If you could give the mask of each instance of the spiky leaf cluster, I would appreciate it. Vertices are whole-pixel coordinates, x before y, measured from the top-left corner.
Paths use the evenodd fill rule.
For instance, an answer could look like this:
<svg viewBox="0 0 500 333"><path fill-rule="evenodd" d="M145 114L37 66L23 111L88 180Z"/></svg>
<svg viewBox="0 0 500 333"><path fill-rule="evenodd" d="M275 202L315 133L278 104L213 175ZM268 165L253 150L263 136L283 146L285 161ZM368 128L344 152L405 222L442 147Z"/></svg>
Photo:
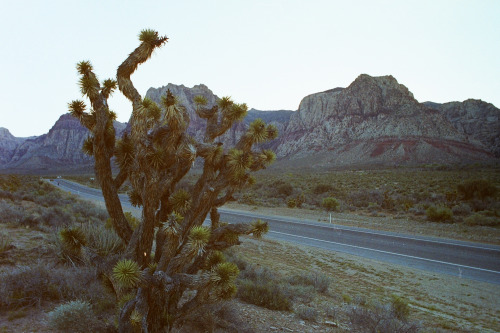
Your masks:
<svg viewBox="0 0 500 333"><path fill-rule="evenodd" d="M224 254L220 251L212 251L208 257L206 258L205 267L207 269L211 269L217 265L222 263L225 262L225 258Z"/></svg>
<svg viewBox="0 0 500 333"><path fill-rule="evenodd" d="M121 286L125 288L130 288L136 286L139 281L140 281L141 273L139 266L136 262L128 259L123 259L116 264L113 269L113 277L119 284Z"/></svg>
<svg viewBox="0 0 500 333"><path fill-rule="evenodd" d="M140 328L143 317L141 313L135 309L134 309L131 314L130 317L130 322L134 328L138 329Z"/></svg>
<svg viewBox="0 0 500 333"><path fill-rule="evenodd" d="M134 160L135 156L135 148L132 140L128 135L124 135L121 140L118 140L115 151L116 161L121 169L128 169L132 164Z"/></svg>
<svg viewBox="0 0 500 333"><path fill-rule="evenodd" d="M180 227L180 223L183 221L183 217L179 214L175 212L172 212L168 217L167 221L163 223L162 227L162 231L166 234L170 236L177 236L179 232Z"/></svg>
<svg viewBox="0 0 500 333"><path fill-rule="evenodd" d="M133 189L128 192L127 192L131 206L138 207L143 205L142 198L141 194L137 191Z"/></svg>
<svg viewBox="0 0 500 333"><path fill-rule="evenodd" d="M82 151L86 154L90 156L93 156L94 154L94 139L92 136L88 136L85 140L82 147Z"/></svg>
<svg viewBox="0 0 500 333"><path fill-rule="evenodd" d="M191 195L187 191L183 189L179 189L172 195L169 201L170 204L175 212L182 214L184 214L190 209L191 205Z"/></svg>
<svg viewBox="0 0 500 333"><path fill-rule="evenodd" d="M78 227L72 227L70 228L64 228L59 231L59 237L64 247L65 247L74 253L80 253L81 247L87 245L87 240L82 230Z"/></svg>
<svg viewBox="0 0 500 333"><path fill-rule="evenodd" d="M188 238L188 245L193 252L198 254L198 255L204 252L204 249L210 238L210 229L206 227L202 226L195 226L190 230Z"/></svg>
<svg viewBox="0 0 500 333"><path fill-rule="evenodd" d="M231 283L235 280L239 273L239 269L234 263L228 262L222 262L214 267L212 270L212 276L211 278L214 283L219 286L223 285L227 285Z"/></svg>
<svg viewBox="0 0 500 333"><path fill-rule="evenodd" d="M85 114L86 106L84 102L80 100L75 100L70 103L68 103L68 108L72 116L78 119L82 119L83 115Z"/></svg>
<svg viewBox="0 0 500 333"><path fill-rule="evenodd" d="M259 219L252 223L252 232L254 237L259 238L264 234L268 232L269 228L268 223Z"/></svg>
<svg viewBox="0 0 500 333"><path fill-rule="evenodd" d="M204 106L208 103L207 99L204 96L198 95L194 97L194 103L198 106Z"/></svg>
<svg viewBox="0 0 500 333"><path fill-rule="evenodd" d="M159 46L165 42L168 38L166 37L159 36L158 32L152 29L145 29L140 32L139 36L138 36L140 41L152 48Z"/></svg>

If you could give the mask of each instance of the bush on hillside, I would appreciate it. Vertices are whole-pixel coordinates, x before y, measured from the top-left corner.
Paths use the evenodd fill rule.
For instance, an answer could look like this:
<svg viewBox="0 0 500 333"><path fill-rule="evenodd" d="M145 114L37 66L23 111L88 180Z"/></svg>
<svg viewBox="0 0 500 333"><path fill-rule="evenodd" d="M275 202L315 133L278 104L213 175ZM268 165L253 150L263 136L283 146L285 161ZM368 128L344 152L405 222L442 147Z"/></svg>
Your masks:
<svg viewBox="0 0 500 333"><path fill-rule="evenodd" d="M327 197L323 199L322 202L321 206L328 211L338 211L340 207L340 202L336 199L332 197Z"/></svg>
<svg viewBox="0 0 500 333"><path fill-rule="evenodd" d="M497 188L490 181L483 179L479 179L475 180L469 180L458 185L457 188L458 193L460 193L465 200L469 200L475 198L483 200L488 197L494 197L497 192Z"/></svg>
<svg viewBox="0 0 500 333"><path fill-rule="evenodd" d="M99 320L97 318L90 304L86 301L78 300L74 300L60 305L48 314L49 324L50 328L66 332L84 333L89 332L101 332L105 330L104 324Z"/></svg>
<svg viewBox="0 0 500 333"><path fill-rule="evenodd" d="M441 206L435 207L437 206L430 206L426 211L427 218L429 221L438 222L451 222L453 217L453 213L452 212L449 208Z"/></svg>

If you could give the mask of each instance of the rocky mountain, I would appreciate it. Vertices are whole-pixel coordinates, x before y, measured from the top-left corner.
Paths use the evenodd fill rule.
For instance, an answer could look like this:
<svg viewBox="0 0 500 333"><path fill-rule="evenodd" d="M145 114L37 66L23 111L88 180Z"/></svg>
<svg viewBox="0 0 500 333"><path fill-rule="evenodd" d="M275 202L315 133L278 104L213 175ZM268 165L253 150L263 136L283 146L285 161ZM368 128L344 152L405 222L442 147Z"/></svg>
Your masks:
<svg viewBox="0 0 500 333"><path fill-rule="evenodd" d="M192 88L185 87L184 85L177 85L169 83L168 85L158 88L152 88L148 89L146 96L157 103L161 103L161 97L169 90L175 95L181 105L185 106L190 117L190 124L188 130L189 134L192 135L199 140L203 139L206 121L198 117L195 111L196 107L194 103L194 97L199 95L205 97L207 101L207 106L215 105L219 99L208 87L202 84L196 85ZM293 112L288 110L270 111L262 111L250 109L246 117L242 122L237 124L222 136L220 140L226 145L234 145L239 139L244 132L250 122L257 118L261 118L268 123L274 124L280 132L283 132Z"/></svg>
<svg viewBox="0 0 500 333"><path fill-rule="evenodd" d="M5 164L10 161L17 147L24 142L28 138L18 138L13 136L7 128L0 127L0 165Z"/></svg>
<svg viewBox="0 0 500 333"><path fill-rule="evenodd" d="M457 129L440 111L418 102L410 91L392 76L372 77L363 73L346 89L338 88L307 96L301 101L298 111L292 115L285 131L275 146L278 156L291 160L290 164L309 165L312 158L316 166L375 165L391 165L433 163L463 163L475 161L487 161L493 158L492 152L477 138Z"/></svg>
<svg viewBox="0 0 500 333"><path fill-rule="evenodd" d="M89 167L93 163L93 159L82 152L81 147L88 134L88 130L81 126L78 120L67 114L63 114L46 135L24 139L13 137L7 129L0 129L0 168L22 170L49 170L53 169ZM195 113L195 107L193 101L194 96L203 95L211 106L220 98L204 85L199 85L189 88L182 85L170 84L164 87L149 89L146 96L157 102L161 101L161 97L169 89L176 95L179 100L188 110L191 120L189 130L190 134L202 139L205 124L204 120L198 118ZM233 144L237 141L251 121L259 117L270 123L274 124L282 131L286 125L293 111L278 111L272 112L253 110L248 111L248 117L242 122L229 131L223 139L226 144ZM127 123L114 122L115 129L118 136L126 129Z"/></svg>
<svg viewBox="0 0 500 333"><path fill-rule="evenodd" d="M441 104L430 102L422 103L427 106L440 111L452 124L458 131L468 137L479 141L484 147L492 152L496 157L500 157L500 109L496 108L493 104L479 100L469 99L463 102L452 102Z"/></svg>
<svg viewBox="0 0 500 333"><path fill-rule="evenodd" d="M258 117L277 126L280 133L277 139L267 145L276 151L281 165L292 166L315 166L320 167L418 165L427 163L456 164L481 161L498 163L500 155L500 110L491 104L477 100L439 104L430 102L419 103L408 89L391 76L372 77L363 73L346 88L336 88L304 97L297 111L262 111L251 109L243 122L237 124L220 139L226 144L232 145L241 137L250 122ZM89 133L76 120L66 113L60 118L49 132L41 136L22 139L13 137L6 129L0 129L0 168L13 168L17 170L68 168L92 164L92 159L81 152L81 145ZM199 139L203 137L205 121L197 117L195 112L194 97L200 94L206 98L210 107L220 99L206 86L201 84L190 88L180 85L169 84L159 88L150 88L145 95L158 103L169 88L190 115L189 133ZM115 127L118 135L126 128L126 124L116 122Z"/></svg>
<svg viewBox="0 0 500 333"><path fill-rule="evenodd" d="M1 162L0 167L19 170L34 170L70 168L87 166L92 164L93 159L82 152L81 148L84 141L88 135L88 130L81 125L77 119L68 114L63 114L56 122L47 134L22 140L9 154L0 151ZM126 125L115 121L115 127L118 133L122 131ZM5 142L9 142L0 137L0 145L4 145Z"/></svg>

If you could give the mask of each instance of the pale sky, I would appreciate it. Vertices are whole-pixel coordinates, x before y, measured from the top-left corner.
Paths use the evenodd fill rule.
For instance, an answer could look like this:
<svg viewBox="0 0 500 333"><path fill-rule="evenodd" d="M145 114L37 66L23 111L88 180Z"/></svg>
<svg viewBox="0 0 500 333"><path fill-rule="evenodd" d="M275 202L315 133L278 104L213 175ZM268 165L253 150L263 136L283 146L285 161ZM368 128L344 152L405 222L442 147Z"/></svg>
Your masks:
<svg viewBox="0 0 500 333"><path fill-rule="evenodd" d="M346 87L361 73L377 76L390 74L411 90L417 100L438 102L461 101L470 98L482 99L500 108L500 0L365 1L303 0L174 0L153 1L123 0L77 0L46 1L0 0L0 25L0 127L6 127L17 137L45 134L60 116L67 112L67 103L74 99L82 99L77 83L76 62L90 59L100 80L115 77L117 67L138 44L137 34L143 29L151 28L170 38L169 42L155 53L151 60L141 66L132 78L143 97L149 87L158 87L171 83L189 86L204 83L219 97L226 96L260 110L297 109L302 98L310 94L338 87ZM128 121L132 107L117 90L109 103L121 122Z"/></svg>

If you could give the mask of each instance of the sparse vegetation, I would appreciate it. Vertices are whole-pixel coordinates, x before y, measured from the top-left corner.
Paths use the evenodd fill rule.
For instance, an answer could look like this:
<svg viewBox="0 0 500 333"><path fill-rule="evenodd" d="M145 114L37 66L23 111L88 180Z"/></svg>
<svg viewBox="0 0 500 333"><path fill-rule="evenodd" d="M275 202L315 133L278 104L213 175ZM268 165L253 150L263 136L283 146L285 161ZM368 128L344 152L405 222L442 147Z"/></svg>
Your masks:
<svg viewBox="0 0 500 333"><path fill-rule="evenodd" d="M75 300L60 305L48 314L49 323L49 327L64 332L73 332L77 333L94 332L102 332L106 329L101 321L96 316L91 306L87 301Z"/></svg>
<svg viewBox="0 0 500 333"><path fill-rule="evenodd" d="M490 197L494 197L498 192L497 187L486 179L476 179L472 180L469 180L462 183L457 186L457 190L460 195L462 195L465 200L469 200L475 198L482 200Z"/></svg>
<svg viewBox="0 0 500 333"><path fill-rule="evenodd" d="M485 319L490 309L468 308L471 313L481 313L480 323L475 323L473 318L465 316L460 322L440 319L441 313L446 316L456 304L436 299L434 294L415 293L410 285L394 278L400 275L392 273L381 273L352 261L339 261L336 255L332 254L322 259L327 265L321 264L317 253L312 251L309 257L303 257L303 251L289 245L285 246L270 241L260 242L244 239L244 251L226 251L223 255L241 271L236 283L239 287L243 281L263 281L268 283L268 289L260 294L253 283L251 290L256 295L270 294L280 290L280 297L289 303L287 322L303 320L309 325L321 325L327 320L341 327L349 327L354 331L369 330L351 323L351 314L370 324L370 318L383 318L377 329L381 331L387 327L391 329L408 328L410 332L416 327L431 326L430 330L446 332L464 329L464 321L470 323L471 330L481 331L480 327L498 328L496 323L488 323ZM70 224L53 226L41 220L33 227L48 237L37 237L34 241L40 246L46 244L35 253L31 264L18 267L2 266L8 268L0 274L0 313L4 314L5 321L0 326L30 319L33 309L45 309L46 314L71 301L83 301L90 305L92 312L84 312L99 319L98 327L113 331L113 318L117 315L116 296L109 288L118 287L102 272L109 272L106 267L113 268L119 259L124 247L114 232L106 227L105 217L99 223L90 218L85 224L72 219ZM243 321L234 310L239 305L223 303L201 307L189 315L184 328L189 331L207 331L223 329L245 332L252 332L247 319ZM80 227L86 242L80 249L80 262L59 261L56 249L45 242L60 238L47 236L65 227ZM32 201L14 201L3 199L4 207L16 208L28 215L47 208ZM34 228L27 228L18 221L3 221L0 226L11 228L9 237L16 237L16 230L29 231ZM18 191L23 191L23 186L36 190L38 181L29 177L20 177L21 181ZM11 261L25 260L26 252L18 253L18 248L6 253ZM65 200L78 201L73 196L60 192L65 198L59 201L69 212L71 208L64 204ZM132 295L120 294L119 306L123 306ZM308 271L309 266L303 267L304 262L312 263L317 269ZM381 281L390 282L393 287L386 291ZM210 262L214 263L220 260L220 254L211 256ZM399 297L391 296L395 287L402 291ZM264 331L275 321L268 316ZM482 216L493 217L493 211L481 212ZM417 324L413 321L425 318L425 323ZM96 256L109 259L108 261L94 260ZM415 298L409 305L407 299L408 295ZM468 303L461 302L461 307L469 307ZM99 239L101 235L112 244ZM475 291L469 290L467 298ZM59 190L52 188L46 193ZM371 290L367 294L360 290ZM377 307L377 302L385 305ZM422 312L422 308L431 310Z"/></svg>
<svg viewBox="0 0 500 333"><path fill-rule="evenodd" d="M369 332L392 333L409 333L418 332L420 328L418 324L404 320L400 320L396 314L389 305L385 305L375 304L369 308L357 306L353 306L348 313L349 321L350 319L351 330L355 332Z"/></svg>
<svg viewBox="0 0 500 333"><path fill-rule="evenodd" d="M439 206L437 207L433 205L429 207L426 211L426 213L428 220L435 222L451 222L453 217L453 214L450 208Z"/></svg>
<svg viewBox="0 0 500 333"><path fill-rule="evenodd" d="M299 318L305 320L311 321L313 322L317 321L319 314L318 310L315 309L315 308L303 305L301 305L296 309L296 313Z"/></svg>
<svg viewBox="0 0 500 333"><path fill-rule="evenodd" d="M322 207L328 211L338 211L340 206L340 204L338 200L332 197L327 197L322 200Z"/></svg>

